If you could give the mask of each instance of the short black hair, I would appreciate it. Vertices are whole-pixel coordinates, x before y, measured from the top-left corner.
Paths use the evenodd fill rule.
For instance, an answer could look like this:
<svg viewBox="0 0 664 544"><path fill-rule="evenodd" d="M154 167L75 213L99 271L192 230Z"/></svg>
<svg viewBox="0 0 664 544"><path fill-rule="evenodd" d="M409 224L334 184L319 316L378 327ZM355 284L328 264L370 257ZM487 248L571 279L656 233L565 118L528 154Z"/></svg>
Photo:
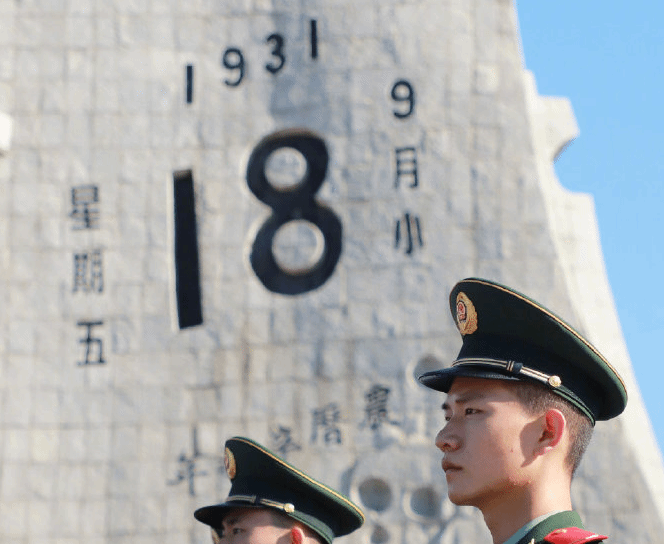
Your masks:
<svg viewBox="0 0 664 544"><path fill-rule="evenodd" d="M583 413L573 405L543 385L535 382L519 381L515 388L517 397L529 414L533 415L542 413L552 408L560 410L565 417L570 437L570 447L565 460L571 469L571 475L575 473L590 442L594 428L591 420Z"/></svg>

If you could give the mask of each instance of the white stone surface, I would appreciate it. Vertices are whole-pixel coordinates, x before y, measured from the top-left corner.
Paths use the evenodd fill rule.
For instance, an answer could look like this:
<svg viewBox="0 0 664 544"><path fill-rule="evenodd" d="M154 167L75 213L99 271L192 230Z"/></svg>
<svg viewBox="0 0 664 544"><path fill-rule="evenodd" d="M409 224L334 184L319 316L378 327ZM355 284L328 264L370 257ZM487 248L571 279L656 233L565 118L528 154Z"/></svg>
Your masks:
<svg viewBox="0 0 664 544"><path fill-rule="evenodd" d="M12 127L12 121L10 116L4 113L0 112L0 156L6 154L9 150L11 145Z"/></svg>
<svg viewBox="0 0 664 544"><path fill-rule="evenodd" d="M433 439L442 422L440 396L417 385L414 375L450 362L461 344L449 314L447 296L454 282L469 275L485 276L524 291L583 328L624 372L633 392L628 358L604 336L619 338L595 234L578 235L576 229L594 229L586 200L558 197L545 168L575 131L568 102L535 100L550 131L533 139L533 90L524 83L513 2L440 0L229 1L217 2L47 0L37 3L0 0L0 107L13 121L11 149L0 161L0 437L0 539L3 543L170 544L209 542L209 532L191 516L196 507L224 498L229 485L221 467L224 440L234 434L247 435L277 449L288 436L300 448L287 451L288 459L359 501L367 512L367 526L347 542L397 544L406 533L422 544L490 541L476 513L449 504ZM268 133L294 127L306 128L325 139L331 159L317 198L338 216L343 226L342 253L331 277L317 290L295 296L272 293L259 281L248 260L255 235L272 211L249 190L245 175L250 152ZM601 426L579 474L574 497L589 527L636 544L650 544L662 535L656 485L642 455L656 455L627 415L621 421ZM179 331L175 317L172 172L193 169L204 324ZM102 255L103 290L74 289L76 255ZM73 189L98 188L96 229L77 229ZM406 177L395 184L397 147L413 147L417 153L418 187ZM409 253L395 235L397 221L404 227L406 212L419 220L423 244ZM85 321L103 321L90 334L103 342L103 365L78 365L85 357ZM366 395L376 386L387 387L386 419L372 430ZM239 88L226 85L240 74L223 66L223 53L229 46L242 49L246 69ZM414 114L395 118L408 104L391 99L393 85L407 79L415 93ZM277 75L264 68L279 61L268 36L276 31L284 37L285 65ZM185 65L194 65L193 103L185 102ZM318 59L311 59L310 19L318 21ZM591 279L571 248L592 256ZM89 358L99 357L98 344L91 342ZM287 243L304 248L297 232Z"/></svg>

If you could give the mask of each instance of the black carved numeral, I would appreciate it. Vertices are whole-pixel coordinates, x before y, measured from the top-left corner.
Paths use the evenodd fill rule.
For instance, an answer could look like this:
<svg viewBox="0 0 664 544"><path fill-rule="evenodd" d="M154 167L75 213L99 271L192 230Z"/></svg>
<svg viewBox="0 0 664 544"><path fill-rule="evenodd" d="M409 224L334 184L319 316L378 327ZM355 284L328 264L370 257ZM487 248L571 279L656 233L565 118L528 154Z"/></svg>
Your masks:
<svg viewBox="0 0 664 544"><path fill-rule="evenodd" d="M324 141L310 132L281 131L264 138L254 149L248 161L247 174L247 184L257 198L272 208L272 213L259 230L254 241L250 257L251 265L258 278L272 292L290 295L305 293L323 285L332 274L340 257L342 241L342 228L340 220L330 209L316 202L315 195L325 178L329 157ZM316 226L324 237L325 248L318 262L306 271L294 274L283 270L275 260L272 246L276 231L285 224L295 220L305 220ZM280 148L291 148L301 153L306 162L306 173L301 183L286 191L277 189L270 184L266 175L266 162L272 153Z"/></svg>
<svg viewBox="0 0 664 544"><path fill-rule="evenodd" d="M284 45L284 38L279 34L275 33L267 37L266 42L275 44L270 54L277 58L276 65L274 62L266 64L265 67L270 73L275 74L279 72L285 65L285 56L283 51Z"/></svg>
<svg viewBox="0 0 664 544"><path fill-rule="evenodd" d="M311 48L310 51L310 55L312 59L318 59L318 38L317 19L310 19L310 44Z"/></svg>
<svg viewBox="0 0 664 544"><path fill-rule="evenodd" d="M239 86L242 81L245 74L245 64L244 57L240 49L233 47L229 47L224 52L222 56L222 65L229 70L236 71L237 75L235 80L225 79L224 82L227 86L234 87Z"/></svg>
<svg viewBox="0 0 664 544"><path fill-rule="evenodd" d="M415 95L414 90L410 82L406 80L398 80L393 86L391 92L391 96L394 101L407 104L407 110L393 110L393 113L397 118L402 119L406 118L413 113L415 105Z"/></svg>
<svg viewBox="0 0 664 544"><path fill-rule="evenodd" d="M186 103L189 104L193 103L194 81L194 66L191 64L187 64L185 72L186 83L185 85Z"/></svg>
<svg viewBox="0 0 664 544"><path fill-rule="evenodd" d="M199 262L193 175L191 169L173 172L174 190L174 247L175 269L175 287L179 328L182 329L202 324L203 320L202 313Z"/></svg>

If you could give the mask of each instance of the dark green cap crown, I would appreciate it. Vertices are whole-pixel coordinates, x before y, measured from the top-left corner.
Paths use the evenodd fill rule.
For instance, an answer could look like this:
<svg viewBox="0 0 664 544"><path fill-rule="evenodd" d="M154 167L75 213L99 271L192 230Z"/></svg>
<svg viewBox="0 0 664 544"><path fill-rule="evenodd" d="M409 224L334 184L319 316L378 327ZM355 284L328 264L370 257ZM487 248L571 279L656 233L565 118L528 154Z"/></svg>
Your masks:
<svg viewBox="0 0 664 544"><path fill-rule="evenodd" d="M533 381L543 384L556 394L562 397L586 414L593 421L610 419L620 414L626 406L627 395L624 383L616 371L591 343L559 317L530 298L505 286L484 279L470 278L458 283L451 292L449 301L451 313L463 338L463 346L451 367L427 373L419 377L420 382L433 389L448 392L454 378L462 376L495 379Z"/></svg>
<svg viewBox="0 0 664 544"><path fill-rule="evenodd" d="M225 462L227 473L232 483L229 495L223 503L201 508L195 511L194 515L196 519L216 529L221 528L223 518L229 510L237 508L271 508L279 511L309 527L329 543L336 537L348 534L361 526L364 520L364 516L359 508L344 496L297 469L261 445L247 438L235 437L225 443Z"/></svg>

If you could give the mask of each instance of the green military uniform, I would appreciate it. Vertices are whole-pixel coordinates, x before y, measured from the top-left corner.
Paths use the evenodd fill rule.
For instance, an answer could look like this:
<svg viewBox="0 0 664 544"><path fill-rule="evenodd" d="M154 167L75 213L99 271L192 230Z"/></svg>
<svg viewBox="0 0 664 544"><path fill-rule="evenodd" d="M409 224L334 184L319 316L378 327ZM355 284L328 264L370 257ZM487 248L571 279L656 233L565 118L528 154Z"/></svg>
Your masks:
<svg viewBox="0 0 664 544"><path fill-rule="evenodd" d="M457 283L450 295L450 309L463 340L460 352L450 367L427 373L419 377L420 382L430 388L447 393L456 377L480 378L539 383L574 406L589 418L593 425L599 420L608 420L618 415L624 410L627 400L625 385L616 371L594 346L562 319L530 298L505 286L480 278L470 278ZM515 541L508 539L508 544L532 544L543 543L566 544L583 544L602 541L606 537L582 530L581 520L575 512L561 512L541 520Z"/></svg>
<svg viewBox="0 0 664 544"><path fill-rule="evenodd" d="M341 494L294 467L260 444L244 437L234 437L225 443L225 465L227 474L232 483L229 495L223 503L200 508L194 512L195 518L211 527L215 543L220 538L223 518L231 509L246 508L266 508L278 511L310 528L329 544L336 537L348 534L361 526L364 520L362 510Z"/></svg>
<svg viewBox="0 0 664 544"><path fill-rule="evenodd" d="M563 511L551 515L537 521L535 525L527 530L524 535L516 539L513 544L590 544L603 541L608 537L590 532L583 529L583 525L579 516L576 512L570 511ZM511 538L504 544L512 544Z"/></svg>

